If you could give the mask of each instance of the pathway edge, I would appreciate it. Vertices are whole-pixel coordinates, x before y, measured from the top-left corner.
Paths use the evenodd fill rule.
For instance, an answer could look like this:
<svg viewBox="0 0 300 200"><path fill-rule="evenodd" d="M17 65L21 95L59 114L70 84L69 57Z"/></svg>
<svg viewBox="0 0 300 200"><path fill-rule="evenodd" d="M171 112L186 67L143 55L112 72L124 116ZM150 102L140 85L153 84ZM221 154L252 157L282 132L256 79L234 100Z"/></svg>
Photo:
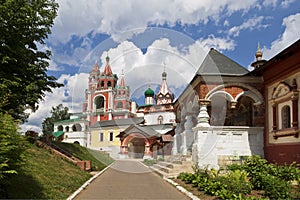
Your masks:
<svg viewBox="0 0 300 200"><path fill-rule="evenodd" d="M192 193L188 191L183 187L179 184L175 182L171 179L163 177L163 181L164 180L171 184L178 190L183 193L187 196L191 198L193 200L200 200L200 198L199 198ZM140 162L141 164L147 167L153 171L150 166L145 165L141 160Z"/></svg>
<svg viewBox="0 0 300 200"><path fill-rule="evenodd" d="M111 166L115 161L109 165L99 172L92 177L87 181L79 188L72 194L65 200L72 200L82 191L92 182L100 175L106 171L107 169L111 167Z"/></svg>

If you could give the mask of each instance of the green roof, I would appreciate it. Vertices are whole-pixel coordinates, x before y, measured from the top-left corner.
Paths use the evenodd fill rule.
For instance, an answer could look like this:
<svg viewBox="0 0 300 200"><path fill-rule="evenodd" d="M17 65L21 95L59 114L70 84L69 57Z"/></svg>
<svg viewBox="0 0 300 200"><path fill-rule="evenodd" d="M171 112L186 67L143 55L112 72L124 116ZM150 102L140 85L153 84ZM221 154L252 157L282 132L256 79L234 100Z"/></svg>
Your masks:
<svg viewBox="0 0 300 200"><path fill-rule="evenodd" d="M56 131L58 132L53 132L52 135L57 138L63 134L64 134L64 131Z"/></svg>
<svg viewBox="0 0 300 200"><path fill-rule="evenodd" d="M154 91L149 87L144 93L145 96L154 96Z"/></svg>

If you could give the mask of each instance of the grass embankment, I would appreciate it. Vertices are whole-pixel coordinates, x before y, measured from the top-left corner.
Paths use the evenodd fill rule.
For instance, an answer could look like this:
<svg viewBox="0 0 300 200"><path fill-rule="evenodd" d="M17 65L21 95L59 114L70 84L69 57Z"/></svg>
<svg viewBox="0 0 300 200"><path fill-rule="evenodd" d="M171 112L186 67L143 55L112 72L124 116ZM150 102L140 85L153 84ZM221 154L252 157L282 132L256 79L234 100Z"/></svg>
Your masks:
<svg viewBox="0 0 300 200"><path fill-rule="evenodd" d="M65 199L75 191L92 176L90 173L80 170L80 168L69 162L57 156L42 148L40 148L34 145L30 145L25 154L26 159L18 174L14 176L9 180L10 184L7 188L7 196L0 196L2 198L25 199ZM87 149L73 144L60 144L60 146L71 153L78 158L92 161L92 165L99 170L103 169L108 164L113 161L107 155L101 154L101 152L93 152L94 155L97 155L97 158L91 155ZM103 159L105 164L100 161Z"/></svg>

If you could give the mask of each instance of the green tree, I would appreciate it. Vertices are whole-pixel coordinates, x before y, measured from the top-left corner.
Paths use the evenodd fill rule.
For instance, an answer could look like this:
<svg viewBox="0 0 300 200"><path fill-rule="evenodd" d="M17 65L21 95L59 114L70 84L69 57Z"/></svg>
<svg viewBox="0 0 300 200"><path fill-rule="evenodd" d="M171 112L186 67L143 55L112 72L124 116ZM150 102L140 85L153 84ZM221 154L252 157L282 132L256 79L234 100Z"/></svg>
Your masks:
<svg viewBox="0 0 300 200"><path fill-rule="evenodd" d="M38 108L37 103L43 99L47 92L51 92L53 88L62 86L57 82L55 77L46 75L46 72L49 66L49 61L51 53L49 50L41 50L37 45L44 45L54 21L57 14L58 4L53 0L0 0L0 103L0 113L8 112L15 119L25 120L28 116L23 112L27 109L31 109L34 111Z"/></svg>
<svg viewBox="0 0 300 200"><path fill-rule="evenodd" d="M26 148L26 145L24 145L26 142L24 138L18 132L18 126L17 124L10 115L0 113L0 183L3 183L5 178L9 175L12 174L16 174L18 170L18 168L22 160L22 154Z"/></svg>
<svg viewBox="0 0 300 200"><path fill-rule="evenodd" d="M70 119L69 107L63 107L62 103L57 106L56 107L52 107L51 114L51 116L47 118L46 117L42 123L42 130L44 135L47 136L51 134L54 130L54 122L64 120Z"/></svg>

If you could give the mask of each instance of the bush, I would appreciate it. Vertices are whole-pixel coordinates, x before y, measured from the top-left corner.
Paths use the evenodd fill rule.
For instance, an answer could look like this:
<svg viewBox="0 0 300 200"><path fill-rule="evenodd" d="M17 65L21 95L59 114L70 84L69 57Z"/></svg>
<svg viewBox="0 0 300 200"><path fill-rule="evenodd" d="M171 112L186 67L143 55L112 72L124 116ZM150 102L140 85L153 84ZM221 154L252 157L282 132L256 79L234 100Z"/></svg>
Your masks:
<svg viewBox="0 0 300 200"><path fill-rule="evenodd" d="M270 175L267 175L263 177L263 190L265 191L265 195L269 197L271 199L290 199L291 197L291 186L289 183L282 179L278 177Z"/></svg>
<svg viewBox="0 0 300 200"><path fill-rule="evenodd" d="M21 133L18 133L18 128L17 124L10 115L0 113L0 180L4 179L7 175L17 173L19 167L21 163L23 153L26 148L25 141L24 137L19 134Z"/></svg>

